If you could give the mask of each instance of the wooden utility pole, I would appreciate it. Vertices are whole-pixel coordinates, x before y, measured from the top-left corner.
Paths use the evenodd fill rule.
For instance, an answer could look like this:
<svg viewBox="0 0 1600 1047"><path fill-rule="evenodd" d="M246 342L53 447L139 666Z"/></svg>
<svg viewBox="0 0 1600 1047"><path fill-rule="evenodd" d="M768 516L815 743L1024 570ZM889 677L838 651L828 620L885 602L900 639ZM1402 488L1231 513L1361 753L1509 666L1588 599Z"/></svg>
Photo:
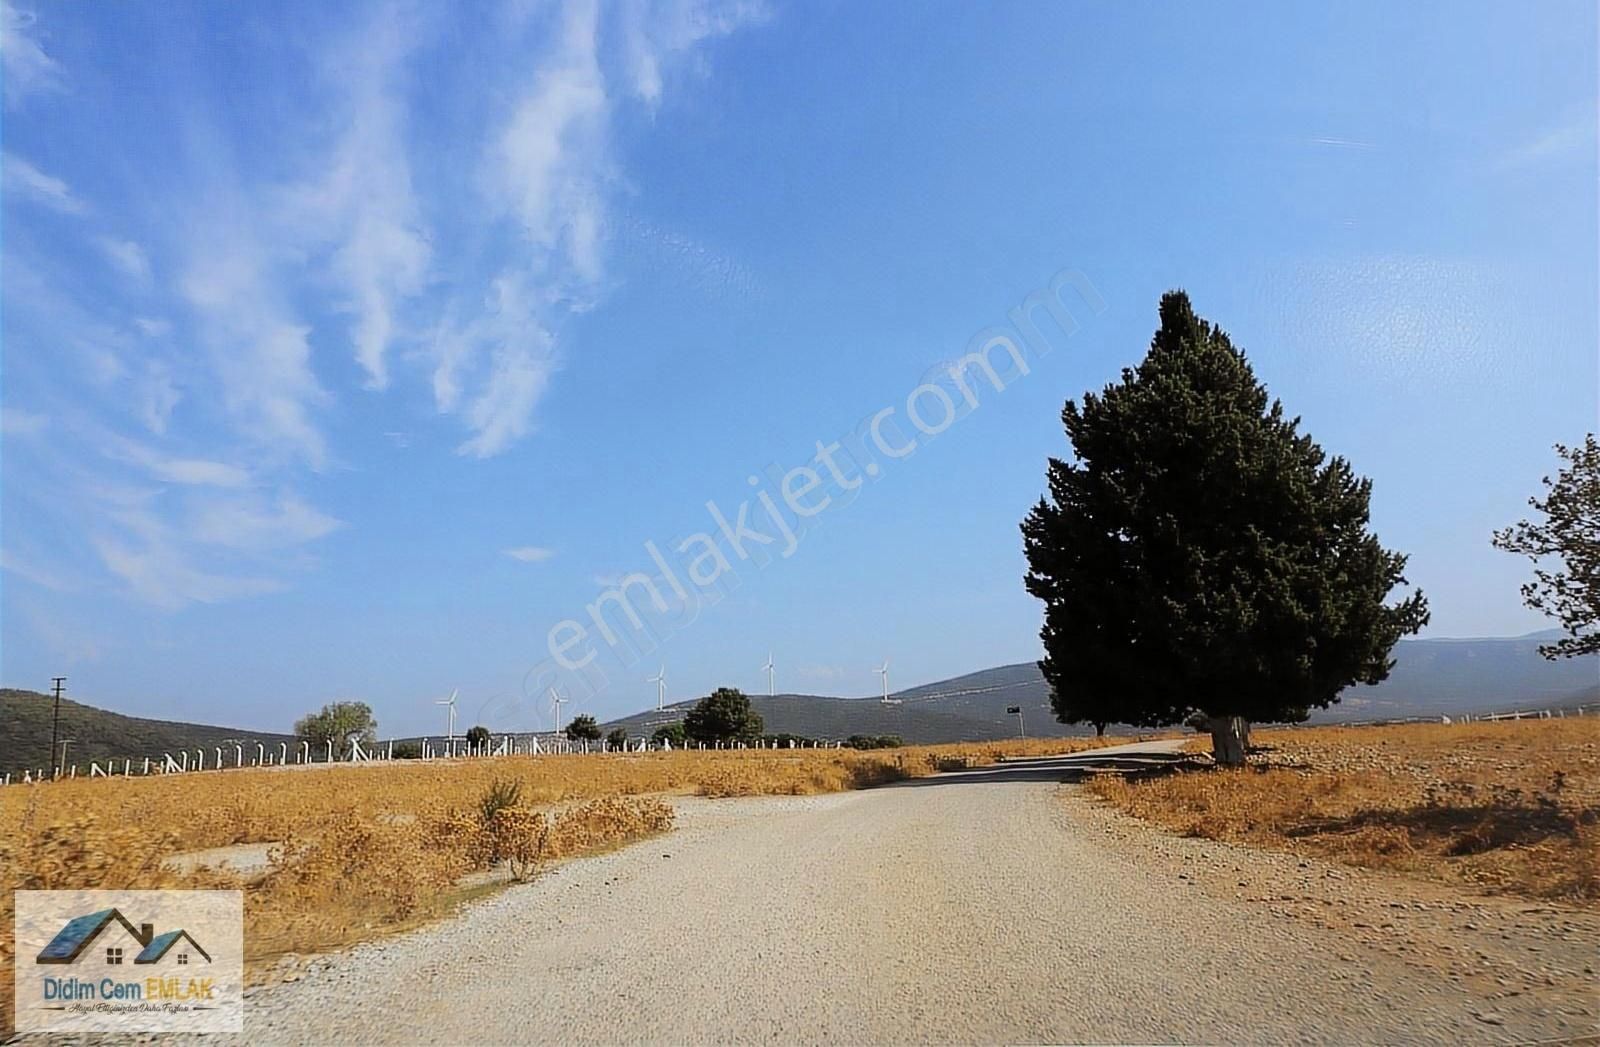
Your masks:
<svg viewBox="0 0 1600 1047"><path fill-rule="evenodd" d="M54 705L52 728L51 753L52 781L58 776L60 767L58 759L58 745L60 705L65 677L53 677Z"/></svg>

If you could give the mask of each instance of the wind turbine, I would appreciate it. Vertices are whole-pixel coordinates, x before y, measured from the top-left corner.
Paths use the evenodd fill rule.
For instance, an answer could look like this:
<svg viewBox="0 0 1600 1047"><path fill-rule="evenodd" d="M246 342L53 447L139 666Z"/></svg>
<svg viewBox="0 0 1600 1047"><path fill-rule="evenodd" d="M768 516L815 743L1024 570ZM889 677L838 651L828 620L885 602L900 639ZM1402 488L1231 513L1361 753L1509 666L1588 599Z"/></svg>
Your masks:
<svg viewBox="0 0 1600 1047"><path fill-rule="evenodd" d="M664 663L659 670L657 675L647 679L647 682L658 682L658 712L664 709Z"/></svg>
<svg viewBox="0 0 1600 1047"><path fill-rule="evenodd" d="M890 704L888 684L888 667L889 663L886 659L880 668L873 669L874 672L882 677L882 704Z"/></svg>
<svg viewBox="0 0 1600 1047"><path fill-rule="evenodd" d="M447 744L450 755L454 756L454 731L456 719L456 702L458 694L458 689L454 689L449 699L435 702L436 705L448 706L448 719Z"/></svg>
<svg viewBox="0 0 1600 1047"><path fill-rule="evenodd" d="M775 666L771 652L769 652L769 656L763 668L769 678L769 697L775 696Z"/></svg>
<svg viewBox="0 0 1600 1047"><path fill-rule="evenodd" d="M551 696L555 719L554 733L560 734L561 726L561 706L571 699L561 697L554 685L548 690Z"/></svg>

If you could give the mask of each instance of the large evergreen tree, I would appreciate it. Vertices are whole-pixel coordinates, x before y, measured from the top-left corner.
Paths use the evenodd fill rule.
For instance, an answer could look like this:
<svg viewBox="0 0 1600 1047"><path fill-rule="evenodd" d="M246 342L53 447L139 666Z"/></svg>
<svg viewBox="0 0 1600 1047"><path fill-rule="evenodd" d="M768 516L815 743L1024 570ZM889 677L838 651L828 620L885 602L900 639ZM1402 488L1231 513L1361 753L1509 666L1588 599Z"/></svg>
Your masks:
<svg viewBox="0 0 1600 1047"><path fill-rule="evenodd" d="M1250 722L1298 721L1354 683L1376 683L1388 676L1392 645L1427 622L1426 601L1419 591L1390 606L1387 594L1404 583L1405 556L1385 550L1368 528L1370 484L1339 457L1329 458L1268 393L1225 333L1196 316L1185 293L1170 292L1160 302L1160 327L1143 362L1101 393L1065 403L1062 418L1075 460L1049 460L1048 492L1022 524L1029 567L1026 588L1045 603L1042 671L1052 687L1054 710L1063 722L1119 722L1149 726L1177 723L1198 711L1209 719L1218 762L1242 764Z"/></svg>

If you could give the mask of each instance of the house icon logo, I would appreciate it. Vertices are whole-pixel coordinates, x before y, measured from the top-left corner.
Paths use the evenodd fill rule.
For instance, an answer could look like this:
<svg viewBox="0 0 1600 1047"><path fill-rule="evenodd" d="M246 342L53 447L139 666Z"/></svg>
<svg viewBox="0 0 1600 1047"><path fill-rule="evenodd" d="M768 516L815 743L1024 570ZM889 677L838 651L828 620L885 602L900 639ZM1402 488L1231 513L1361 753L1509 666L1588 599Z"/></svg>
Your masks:
<svg viewBox="0 0 1600 1047"><path fill-rule="evenodd" d="M236 890L133 890L67 889L12 891L14 959L10 972L15 1030L20 1033L40 1032L76 1036L87 1033L237 1033L243 1030L244 977L243 892Z"/></svg>
<svg viewBox="0 0 1600 1047"><path fill-rule="evenodd" d="M36 956L36 964L46 964L115 967L127 964L154 966L161 969L198 966L212 963L212 957L187 930L179 929L156 935L153 924L143 923L136 928L117 908L108 908L70 919Z"/></svg>

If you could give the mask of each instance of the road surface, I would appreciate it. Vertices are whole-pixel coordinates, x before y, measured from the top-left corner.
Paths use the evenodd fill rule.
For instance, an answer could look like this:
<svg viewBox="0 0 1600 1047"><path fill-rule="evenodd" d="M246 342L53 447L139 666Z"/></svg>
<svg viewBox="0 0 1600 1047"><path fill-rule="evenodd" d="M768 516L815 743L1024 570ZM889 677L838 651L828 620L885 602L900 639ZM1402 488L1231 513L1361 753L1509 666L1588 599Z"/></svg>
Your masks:
<svg viewBox="0 0 1600 1047"><path fill-rule="evenodd" d="M1478 982L1391 951L1385 941L1278 915L1233 888L1240 852L1205 841L1178 841L1130 823L1117 829L1062 780L1077 758L1020 762L866 791L819 797L682 801L678 830L608 855L568 863L420 932L361 947L248 998L245 1042L852 1042L1502 1042L1591 1034L1596 1022L1570 980L1549 995ZM1087 756L1160 760L1177 742L1118 747ZM1550 942L1549 963L1595 954L1589 941ZM1561 925L1580 938L1594 933L1593 919ZM1202 867L1229 880L1224 891L1208 885ZM1551 925L1538 924L1527 941L1548 942ZM1288 870L1305 880L1307 866L1290 856ZM1349 883L1330 881L1319 889L1351 891Z"/></svg>

